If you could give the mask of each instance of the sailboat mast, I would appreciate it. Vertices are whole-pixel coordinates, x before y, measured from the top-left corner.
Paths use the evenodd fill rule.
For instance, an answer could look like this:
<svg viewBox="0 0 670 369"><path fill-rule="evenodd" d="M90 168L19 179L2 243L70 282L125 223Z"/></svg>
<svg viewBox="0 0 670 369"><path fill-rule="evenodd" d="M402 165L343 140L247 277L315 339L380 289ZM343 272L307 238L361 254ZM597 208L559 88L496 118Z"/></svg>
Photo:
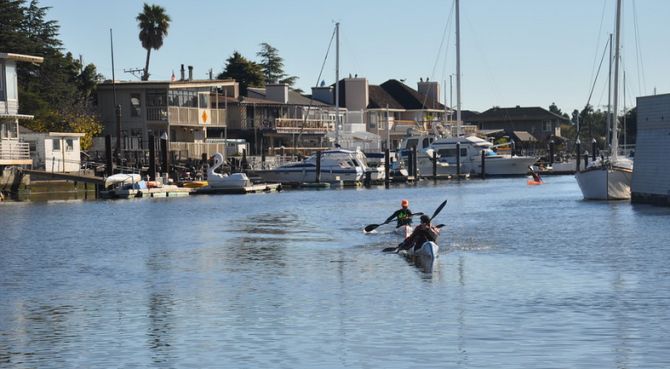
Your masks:
<svg viewBox="0 0 670 369"><path fill-rule="evenodd" d="M621 0L617 0L616 19L615 44L614 76L613 99L613 115L614 117L612 127L612 157L616 158L618 154L618 120L617 116L618 110L618 82L619 70L620 48L620 29L621 7Z"/></svg>
<svg viewBox="0 0 670 369"><path fill-rule="evenodd" d="M459 0L455 0L455 11L456 15L455 20L456 33L455 31L456 39L456 79L457 101L457 112L456 116L457 122L457 136L461 135L460 134L461 126L461 82L460 59L460 21Z"/></svg>
<svg viewBox="0 0 670 369"><path fill-rule="evenodd" d="M612 125L611 96L612 88L611 84L612 80L612 56L613 56L612 52L613 48L612 41L612 35L610 32L609 39L609 54L608 89L608 101L607 105L606 130L606 140L607 144L611 144L611 129Z"/></svg>
<svg viewBox="0 0 670 369"><path fill-rule="evenodd" d="M339 145L339 127L340 123L339 110L339 21L336 24L336 66L335 75L336 79L335 90L335 100L336 114L335 129L336 135L335 142L336 146Z"/></svg>

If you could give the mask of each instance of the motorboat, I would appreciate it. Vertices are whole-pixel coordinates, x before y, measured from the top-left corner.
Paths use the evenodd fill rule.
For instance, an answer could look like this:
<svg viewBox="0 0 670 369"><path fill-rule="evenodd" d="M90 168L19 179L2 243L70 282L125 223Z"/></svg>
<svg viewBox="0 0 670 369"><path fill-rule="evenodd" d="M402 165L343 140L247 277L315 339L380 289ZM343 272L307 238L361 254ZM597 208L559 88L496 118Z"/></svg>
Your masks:
<svg viewBox="0 0 670 369"><path fill-rule="evenodd" d="M409 136L401 141L401 156L406 160L411 149L416 146L417 158L417 168L421 176L431 176L433 172L433 161L436 156L437 162L435 167L437 175L456 175L457 173L474 175L481 174L482 166L482 150L485 156L485 174L491 176L526 176L529 167L537 161L538 157L509 155L500 155L494 151L495 145L474 135L454 137L439 137L431 135L424 135L420 136ZM460 162L457 157L457 145L460 150ZM460 164L460 172L456 169Z"/></svg>
<svg viewBox="0 0 670 369"><path fill-rule="evenodd" d="M362 181L367 168L363 160L365 157L363 153L359 151L346 150L337 148L337 149L322 151L320 161L320 182L334 182L357 183ZM254 174L265 181L285 184L308 183L315 183L317 170L317 154L315 153L302 161L285 164L272 169L255 171Z"/></svg>

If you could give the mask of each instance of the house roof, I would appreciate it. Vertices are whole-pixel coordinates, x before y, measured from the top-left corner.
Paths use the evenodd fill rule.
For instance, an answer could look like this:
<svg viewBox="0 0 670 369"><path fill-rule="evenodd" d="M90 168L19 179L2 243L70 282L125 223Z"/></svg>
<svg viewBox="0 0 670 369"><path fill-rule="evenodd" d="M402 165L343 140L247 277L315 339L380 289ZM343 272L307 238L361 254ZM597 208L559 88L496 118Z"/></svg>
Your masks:
<svg viewBox="0 0 670 369"><path fill-rule="evenodd" d="M529 121L556 120L567 123L569 119L551 112L541 107L525 107L515 106L517 107L505 108L495 107L488 110L473 117L472 120L476 122L489 122L512 121Z"/></svg>
<svg viewBox="0 0 670 369"><path fill-rule="evenodd" d="M312 99L303 95L296 91L289 88L288 93L288 105L310 106L329 106L329 105L318 100ZM247 96L244 100L250 99L261 100L257 102L259 103L264 102L274 104L281 104L281 102L276 101L267 99L266 88L250 87L247 90Z"/></svg>
<svg viewBox="0 0 670 369"><path fill-rule="evenodd" d="M368 108L371 109L383 109L387 107L387 105L389 109L404 109L402 105L397 101L380 86L374 85L369 85L368 88L369 99Z"/></svg>
<svg viewBox="0 0 670 369"><path fill-rule="evenodd" d="M536 142L537 140L533 135L526 131L513 131L514 136L520 141L531 142Z"/></svg>
<svg viewBox="0 0 670 369"><path fill-rule="evenodd" d="M395 79L391 79L381 84L382 88L407 110L423 110L427 109L444 110L444 105L434 100L428 98L424 95Z"/></svg>

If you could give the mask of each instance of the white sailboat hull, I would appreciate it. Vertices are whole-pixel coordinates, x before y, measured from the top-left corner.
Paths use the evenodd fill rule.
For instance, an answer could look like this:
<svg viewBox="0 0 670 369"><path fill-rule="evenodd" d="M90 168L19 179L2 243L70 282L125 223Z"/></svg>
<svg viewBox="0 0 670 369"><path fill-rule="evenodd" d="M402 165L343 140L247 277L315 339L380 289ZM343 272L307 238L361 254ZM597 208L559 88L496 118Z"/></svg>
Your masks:
<svg viewBox="0 0 670 369"><path fill-rule="evenodd" d="M575 177L581 190L585 200L629 200L631 195L632 170L624 168L610 167L604 167L592 168L575 173Z"/></svg>

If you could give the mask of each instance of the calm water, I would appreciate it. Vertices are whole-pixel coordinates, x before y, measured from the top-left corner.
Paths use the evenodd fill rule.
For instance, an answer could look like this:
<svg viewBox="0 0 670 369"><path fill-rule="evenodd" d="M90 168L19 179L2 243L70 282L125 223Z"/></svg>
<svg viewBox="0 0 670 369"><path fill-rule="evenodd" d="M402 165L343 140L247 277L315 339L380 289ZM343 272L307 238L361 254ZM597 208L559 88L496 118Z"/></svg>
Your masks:
<svg viewBox="0 0 670 369"><path fill-rule="evenodd" d="M5 368L353 368L670 368L670 209L631 205L627 202L584 202L572 176L547 177L545 186L527 186L524 179L502 179L373 190L292 191L273 194L106 201L3 203L0 208L0 365ZM443 199L450 200L435 222L448 224L439 242L442 250L432 273L426 273L400 256L379 251L400 241L386 225L374 234L362 234L363 225L382 222L404 198L410 199L411 210L431 213Z"/></svg>

